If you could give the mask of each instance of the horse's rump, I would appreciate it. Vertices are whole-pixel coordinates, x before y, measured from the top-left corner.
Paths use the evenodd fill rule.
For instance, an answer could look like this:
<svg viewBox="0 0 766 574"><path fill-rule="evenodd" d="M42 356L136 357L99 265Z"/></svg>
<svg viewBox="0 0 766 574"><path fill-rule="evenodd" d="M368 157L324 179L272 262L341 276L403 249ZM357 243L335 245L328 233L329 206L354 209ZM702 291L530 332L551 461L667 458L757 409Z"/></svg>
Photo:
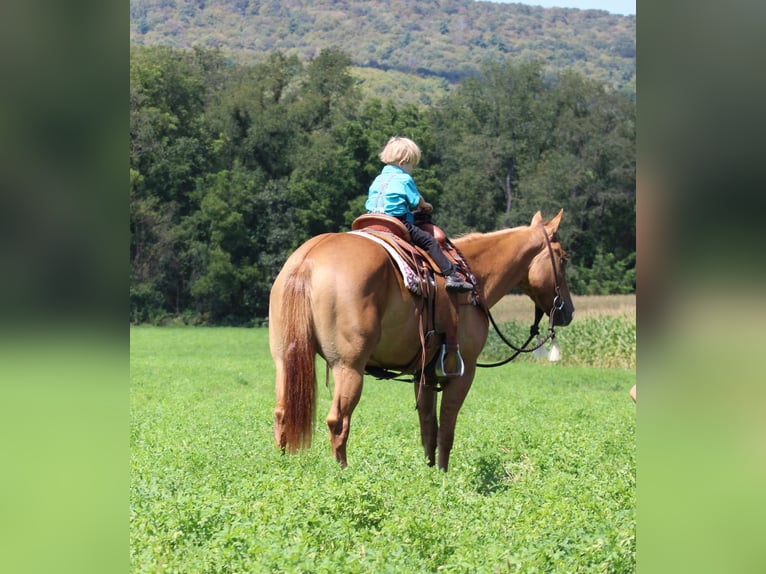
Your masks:
<svg viewBox="0 0 766 574"><path fill-rule="evenodd" d="M358 367L363 368L369 360L389 362L400 360L402 355L410 355L410 350L418 342L416 308L419 299L408 290L396 264L385 248L366 238L348 232L338 235L315 250L318 257L313 260L317 278L313 283L318 295L314 297L320 353L332 363L342 357L348 362L352 356Z"/></svg>

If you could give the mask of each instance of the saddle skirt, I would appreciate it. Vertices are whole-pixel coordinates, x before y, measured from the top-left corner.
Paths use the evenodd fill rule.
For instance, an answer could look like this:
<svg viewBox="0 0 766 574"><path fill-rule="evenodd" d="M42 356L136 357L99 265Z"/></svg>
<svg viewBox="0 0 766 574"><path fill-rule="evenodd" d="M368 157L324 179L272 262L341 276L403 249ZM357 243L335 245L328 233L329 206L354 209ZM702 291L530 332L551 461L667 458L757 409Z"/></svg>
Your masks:
<svg viewBox="0 0 766 574"><path fill-rule="evenodd" d="M399 250L394 246L386 236L391 234L371 229L362 231L351 231L348 233L365 237L379 244L386 250L398 269L408 290L417 295L424 296L427 291L426 286L422 285L424 280L429 280L433 286L433 277L420 277L411 264L406 261Z"/></svg>

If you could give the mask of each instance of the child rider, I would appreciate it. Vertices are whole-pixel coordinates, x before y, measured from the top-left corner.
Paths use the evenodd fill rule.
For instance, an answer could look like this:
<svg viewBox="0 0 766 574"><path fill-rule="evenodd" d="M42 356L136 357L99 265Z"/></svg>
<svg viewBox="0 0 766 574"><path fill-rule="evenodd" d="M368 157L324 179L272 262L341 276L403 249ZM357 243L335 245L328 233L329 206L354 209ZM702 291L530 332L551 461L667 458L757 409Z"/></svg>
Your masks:
<svg viewBox="0 0 766 574"><path fill-rule="evenodd" d="M421 150L411 139L402 137L392 137L387 143L379 157L386 165L370 186L369 193L365 206L369 213L382 213L397 218L406 226L413 244L424 249L438 266L445 279L447 290L464 292L472 290L472 285L464 280L456 271L454 264L444 255L434 237L414 224L413 209L419 208L426 213L431 213L433 206L425 201L419 192L411 175L413 168L420 162Z"/></svg>

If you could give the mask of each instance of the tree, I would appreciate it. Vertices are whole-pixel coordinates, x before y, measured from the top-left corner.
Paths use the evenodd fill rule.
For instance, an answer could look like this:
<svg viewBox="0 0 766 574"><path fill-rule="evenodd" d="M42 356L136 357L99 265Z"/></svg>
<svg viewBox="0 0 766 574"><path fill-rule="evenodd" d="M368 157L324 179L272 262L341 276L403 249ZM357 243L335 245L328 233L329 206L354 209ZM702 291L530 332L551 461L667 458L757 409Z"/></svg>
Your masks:
<svg viewBox="0 0 766 574"><path fill-rule="evenodd" d="M437 208L440 222L450 234L472 230L486 231L500 226L525 225L537 210L551 215L563 207L567 213L567 225L563 231L575 269L589 270L599 249L630 265L631 254L635 252L635 104L626 96L607 91L604 86L572 72L545 79L538 64L506 65L491 64L485 67L482 76L467 80L435 110L433 119L439 152L438 172L445 183L445 191Z"/></svg>
<svg viewBox="0 0 766 574"><path fill-rule="evenodd" d="M532 214L515 207L520 175L537 161L549 144L552 120L547 89L544 83L541 62L532 62L515 65L508 62L485 64L481 76L464 80L458 89L436 110L434 120L442 154L441 174L446 183L447 190L440 208L453 231L472 229L484 231L502 226L519 225L530 219Z"/></svg>
<svg viewBox="0 0 766 574"><path fill-rule="evenodd" d="M576 233L571 237L570 251L579 266L590 267L599 248L614 253L618 260L626 259L635 249L635 105L626 96L605 91L604 86L575 74L564 74L558 77L554 93L557 118L553 138L555 152L539 165L533 177L538 191L547 190L550 197L561 203L571 203L570 215Z"/></svg>
<svg viewBox="0 0 766 574"><path fill-rule="evenodd" d="M436 107L426 108L376 99L361 100L349 71L349 58L337 49L325 50L307 64L278 52L249 65L232 64L216 50L176 50L168 48L133 48L131 54L130 117L130 287L131 321L162 322L169 319L220 324L248 324L267 316L270 286L288 255L312 235L346 229L363 210L369 185L382 167L378 154L391 136L408 136L419 144L424 154L414 175L420 192L435 206L434 218L450 235L527 223L538 209L551 216L562 207L567 211L567 226L561 231L573 263L572 285L586 292L632 289L635 269L635 103L575 73L546 78L539 63L487 63L479 77L468 78Z"/></svg>
<svg viewBox="0 0 766 574"><path fill-rule="evenodd" d="M146 320L150 317L159 318L165 313L179 313L188 302L186 282L183 275L183 266L179 256L182 240L178 232L178 220L195 209L190 197L196 185L196 180L208 167L208 133L205 128L204 115L209 74L218 69L214 53L202 59L199 51L182 52L164 48L131 49L130 84L130 147L131 315L134 320Z"/></svg>

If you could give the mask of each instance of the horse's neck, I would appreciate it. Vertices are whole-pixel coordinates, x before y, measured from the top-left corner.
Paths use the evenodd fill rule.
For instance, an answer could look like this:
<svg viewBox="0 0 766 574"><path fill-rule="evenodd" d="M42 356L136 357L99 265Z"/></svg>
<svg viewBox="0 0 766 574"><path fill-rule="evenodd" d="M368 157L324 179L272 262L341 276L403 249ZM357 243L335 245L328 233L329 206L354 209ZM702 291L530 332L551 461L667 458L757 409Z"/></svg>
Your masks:
<svg viewBox="0 0 766 574"><path fill-rule="evenodd" d="M532 228L525 226L482 234L471 234L453 241L466 258L483 291L484 297L489 307L493 306L513 288L517 286L526 278L530 264L541 248Z"/></svg>

